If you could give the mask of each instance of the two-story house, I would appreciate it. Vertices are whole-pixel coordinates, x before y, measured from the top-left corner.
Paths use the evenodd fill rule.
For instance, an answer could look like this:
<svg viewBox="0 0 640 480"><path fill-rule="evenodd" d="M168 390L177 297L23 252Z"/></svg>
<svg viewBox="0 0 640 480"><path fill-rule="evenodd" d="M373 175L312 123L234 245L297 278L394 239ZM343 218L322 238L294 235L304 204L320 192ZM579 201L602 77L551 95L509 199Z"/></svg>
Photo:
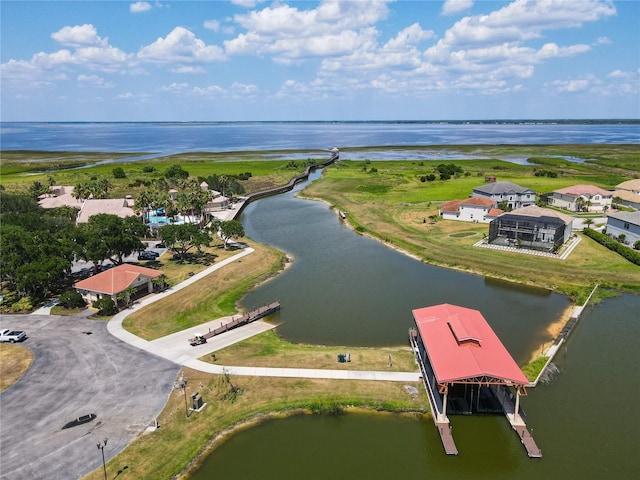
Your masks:
<svg viewBox="0 0 640 480"><path fill-rule="evenodd" d="M610 208L613 196L613 192L591 185L576 185L569 187L553 191L548 197L549 205L559 208L571 211L592 211L601 212Z"/></svg>
<svg viewBox="0 0 640 480"><path fill-rule="evenodd" d="M532 190L507 181L503 181L486 184L473 189L472 197L484 197L494 201L499 206L503 202L507 209L512 209L535 205L536 197L536 193Z"/></svg>
<svg viewBox="0 0 640 480"><path fill-rule="evenodd" d="M624 243L633 246L636 242L640 240L640 212L617 212L609 214L607 218L606 233L620 239L620 235L624 235Z"/></svg>

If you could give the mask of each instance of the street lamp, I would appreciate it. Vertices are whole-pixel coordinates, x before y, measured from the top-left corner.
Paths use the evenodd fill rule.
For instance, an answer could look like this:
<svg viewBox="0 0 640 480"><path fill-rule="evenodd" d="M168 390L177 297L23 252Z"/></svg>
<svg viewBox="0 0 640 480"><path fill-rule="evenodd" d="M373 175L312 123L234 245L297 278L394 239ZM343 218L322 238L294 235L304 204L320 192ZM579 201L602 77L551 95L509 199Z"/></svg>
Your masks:
<svg viewBox="0 0 640 480"><path fill-rule="evenodd" d="M104 452L104 448L107 444L108 439L105 437L103 441L103 443L97 443L97 447L100 451L101 449L104 474L104 479L107 480L107 474L105 460Z"/></svg>
<svg viewBox="0 0 640 480"><path fill-rule="evenodd" d="M188 407L186 390L187 386L188 379L186 376L182 376L179 384L180 386L183 390L185 402L185 408L186 416L188 419L189 415L189 411Z"/></svg>

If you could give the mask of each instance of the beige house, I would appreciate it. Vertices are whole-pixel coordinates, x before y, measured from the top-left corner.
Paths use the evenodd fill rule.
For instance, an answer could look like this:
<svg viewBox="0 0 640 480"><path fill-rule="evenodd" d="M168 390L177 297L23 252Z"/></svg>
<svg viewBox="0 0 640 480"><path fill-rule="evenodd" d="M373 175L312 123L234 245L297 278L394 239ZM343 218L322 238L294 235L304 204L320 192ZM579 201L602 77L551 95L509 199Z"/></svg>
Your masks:
<svg viewBox="0 0 640 480"><path fill-rule="evenodd" d="M153 292L153 279L159 277L165 273L162 271L130 264L122 264L88 278L75 283L74 287L83 297L90 304L101 298L110 298L116 303L118 294L126 292L132 287L135 291L134 296L142 293L147 294Z"/></svg>
<svg viewBox="0 0 640 480"><path fill-rule="evenodd" d="M133 199L89 199L85 200L78 215L76 222L79 223L87 223L90 217L97 214L111 214L123 218L136 215L133 209Z"/></svg>
<svg viewBox="0 0 640 480"><path fill-rule="evenodd" d="M640 179L634 179L623 182L616 186L612 196L622 199L622 205L633 208L640 211Z"/></svg>
<svg viewBox="0 0 640 480"><path fill-rule="evenodd" d="M571 211L585 211L602 212L611 207L613 192L591 185L575 185L570 187L553 191L549 197L549 205L559 208Z"/></svg>

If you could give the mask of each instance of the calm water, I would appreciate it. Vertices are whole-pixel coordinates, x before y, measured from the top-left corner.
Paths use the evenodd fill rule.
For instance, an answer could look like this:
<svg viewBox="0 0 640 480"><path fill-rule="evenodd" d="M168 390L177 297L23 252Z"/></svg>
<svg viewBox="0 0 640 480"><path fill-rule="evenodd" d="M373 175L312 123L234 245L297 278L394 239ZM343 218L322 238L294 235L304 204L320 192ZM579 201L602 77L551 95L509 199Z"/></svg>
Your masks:
<svg viewBox="0 0 640 480"><path fill-rule="evenodd" d="M615 124L594 125L574 124L446 124L411 122L407 123L391 122L252 122L230 123L4 123L0 124L0 145L3 150L85 151L94 152L156 152L162 154L196 151L297 150L327 149L333 147L455 145L460 144L550 144L633 143L640 143L640 123L619 125Z"/></svg>
<svg viewBox="0 0 640 480"><path fill-rule="evenodd" d="M324 203L296 198L295 193L306 184L301 184L293 192L261 200L247 207L242 219L247 236L285 251L294 257L292 266L283 273L248 294L242 301L244 308L250 309L275 300L282 301L282 309L273 320L282 323L277 333L292 341L318 344L374 346L387 345L408 345L407 331L413 325L411 309L441 303L453 303L480 310L517 360L525 362L532 351L551 339L543 330L570 305L566 297L544 290L527 288L472 275L430 266L401 254L371 239L356 234L338 220L337 214ZM321 175L315 172L311 179Z"/></svg>
<svg viewBox="0 0 640 480"><path fill-rule="evenodd" d="M316 479L357 480L418 479L457 480L469 478L493 480L510 479L635 479L640 467L640 423L635 412L640 391L640 297L625 295L586 310L577 328L556 361L560 371L553 384L532 389L522 403L528 415L528 424L543 452L543 459L530 459L506 420L499 416L451 416L454 436L460 453L457 457L446 456L432 422L387 415L349 414L343 417L303 416L268 422L235 435L214 450L192 480L217 479Z"/></svg>

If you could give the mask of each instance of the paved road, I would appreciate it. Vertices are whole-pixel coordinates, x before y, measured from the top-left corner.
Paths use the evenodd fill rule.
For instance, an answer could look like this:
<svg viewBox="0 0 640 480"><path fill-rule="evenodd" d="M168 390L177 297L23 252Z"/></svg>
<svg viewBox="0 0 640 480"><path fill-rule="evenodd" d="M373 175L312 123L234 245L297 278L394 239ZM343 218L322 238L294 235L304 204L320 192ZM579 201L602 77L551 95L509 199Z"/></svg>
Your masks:
<svg viewBox="0 0 640 480"><path fill-rule="evenodd" d="M0 323L3 328L15 328L27 330L29 337L23 344L32 350L35 358L32 366L21 380L0 394L0 478L13 480L42 479L77 479L102 465L102 458L96 444L106 437L109 441L104 451L107 460L121 451L149 425L163 409L180 369L179 365L136 348L110 335L104 322L78 317L65 317L34 315L2 316ZM98 416L90 423L63 430L64 425L75 418L93 412Z"/></svg>

